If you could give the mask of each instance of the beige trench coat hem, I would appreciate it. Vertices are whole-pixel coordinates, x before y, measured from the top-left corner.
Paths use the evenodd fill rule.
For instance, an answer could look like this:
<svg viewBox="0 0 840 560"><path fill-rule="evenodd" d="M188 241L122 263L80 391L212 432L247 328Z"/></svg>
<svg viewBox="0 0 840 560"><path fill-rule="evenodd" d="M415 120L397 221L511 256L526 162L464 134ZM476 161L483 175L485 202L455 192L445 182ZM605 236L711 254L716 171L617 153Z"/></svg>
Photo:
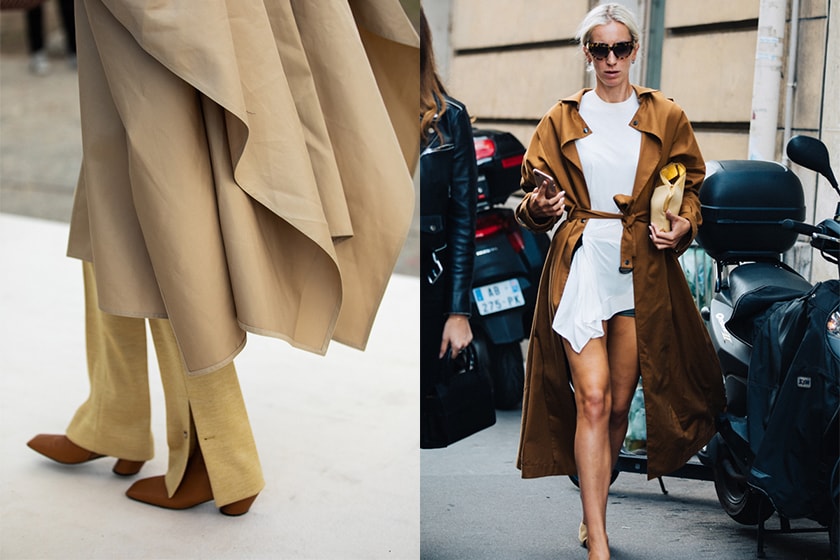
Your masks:
<svg viewBox="0 0 840 560"><path fill-rule="evenodd" d="M149 0L80 0L76 2L83 156L67 254L95 262L102 309L125 316L169 317L190 373L211 372L226 364L245 342L245 331L280 338L301 349L324 355L331 340L363 349L409 227L414 199L410 168L417 160L418 39L397 1L367 0L321 3L300 0L282 3L253 0L206 2L199 11Z"/></svg>

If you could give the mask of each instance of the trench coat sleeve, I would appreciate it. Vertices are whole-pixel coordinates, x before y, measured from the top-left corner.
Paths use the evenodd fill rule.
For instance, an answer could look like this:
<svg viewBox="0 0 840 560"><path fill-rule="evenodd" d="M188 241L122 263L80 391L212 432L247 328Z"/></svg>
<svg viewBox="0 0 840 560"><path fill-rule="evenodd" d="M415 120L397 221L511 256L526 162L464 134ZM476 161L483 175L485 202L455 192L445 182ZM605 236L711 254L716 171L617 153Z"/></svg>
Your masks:
<svg viewBox="0 0 840 560"><path fill-rule="evenodd" d="M531 231L538 233L543 233L549 231L557 223L558 218L551 217L543 221L538 221L531 215L530 211L529 202L534 193L527 192L515 210L515 215L518 222Z"/></svg>
<svg viewBox="0 0 840 560"><path fill-rule="evenodd" d="M703 220L700 211L700 200L698 194L706 173L706 166L691 124L682 109L675 103L657 92L653 94L660 112L665 112L667 118L660 117L661 121L653 122L647 130L662 139L663 147L667 149L657 163L659 167L653 175L649 193L659 184L659 169L672 162L681 163L685 166L686 177L680 216L687 219L692 229L683 237L672 251L678 256L685 252L692 243ZM649 212L650 196L646 188L640 191Z"/></svg>
<svg viewBox="0 0 840 560"><path fill-rule="evenodd" d="M533 170L538 169L555 178L558 188L565 192L565 203L567 211L575 207L590 208L590 201L575 141L592 133L580 114L578 108L583 95L589 90L585 88L555 104L540 120L530 141L521 168L522 176L521 185L526 194L516 211L517 220L524 226L536 232L545 232L551 230L558 222L562 222L557 231L572 225L571 231L565 233L574 245L582 230L581 223L572 224L562 216L552 217L544 221L537 221L529 213L528 202L536 183ZM568 251L564 251L563 263L572 254Z"/></svg>
<svg viewBox="0 0 840 560"><path fill-rule="evenodd" d="M702 222L701 208L699 200L699 190L705 175L705 164L690 123L684 112L680 111L680 115L676 126L675 141L670 150L669 162L679 162L684 164L686 169L686 179L680 216L689 220L691 227L690 232L682 238L673 251L678 255L683 254L692 243Z"/></svg>

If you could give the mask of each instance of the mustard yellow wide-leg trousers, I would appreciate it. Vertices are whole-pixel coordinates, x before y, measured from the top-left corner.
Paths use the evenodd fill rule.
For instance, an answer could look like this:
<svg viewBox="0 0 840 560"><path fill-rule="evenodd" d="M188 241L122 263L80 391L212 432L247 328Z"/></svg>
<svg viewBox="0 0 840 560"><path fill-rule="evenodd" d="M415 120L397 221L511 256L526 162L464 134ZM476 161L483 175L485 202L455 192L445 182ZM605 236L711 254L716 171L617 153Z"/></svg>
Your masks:
<svg viewBox="0 0 840 560"><path fill-rule="evenodd" d="M188 376L168 319L149 319L165 397L169 463L165 479L168 492L171 497L180 485L189 458L198 444L204 457L216 505L220 507L257 494L264 486L262 472L246 409L233 363L215 372L200 376ZM86 261L83 265L85 291L86 341L90 390L89 398L76 412L67 430L67 437L76 444L94 452L129 460L144 461L152 458L154 450L151 428L151 412L148 377L145 319L116 316L102 312L98 306L94 266Z"/></svg>

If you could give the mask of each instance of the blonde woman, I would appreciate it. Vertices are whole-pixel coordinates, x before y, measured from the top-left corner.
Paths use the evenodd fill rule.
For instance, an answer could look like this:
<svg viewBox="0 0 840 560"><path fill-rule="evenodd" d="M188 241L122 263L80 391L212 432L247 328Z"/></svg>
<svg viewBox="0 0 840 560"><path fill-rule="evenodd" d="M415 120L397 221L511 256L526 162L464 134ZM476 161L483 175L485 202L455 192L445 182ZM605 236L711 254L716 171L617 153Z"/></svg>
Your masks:
<svg viewBox="0 0 840 560"><path fill-rule="evenodd" d="M704 176L704 163L688 119L678 105L657 91L630 84L630 70L639 53L640 31L631 12L617 4L605 4L592 9L581 22L577 36L587 63L595 75L595 86L560 100L542 119L533 136L522 167L525 196L517 210L518 220L533 231L548 231L558 223L542 275L528 356L518 465L524 478L577 473L581 487L582 519L579 536L591 560L610 558L605 515L611 473L627 428L629 406L640 375L643 380L648 427L648 477L654 477L676 470L714 435L714 416L723 406L723 388L713 349L676 257L691 244L701 219L697 193ZM685 167L685 193L679 213L666 213L667 229L651 224L650 198L660 179L660 170L673 161ZM535 171L545 172L553 181L539 178Z"/></svg>

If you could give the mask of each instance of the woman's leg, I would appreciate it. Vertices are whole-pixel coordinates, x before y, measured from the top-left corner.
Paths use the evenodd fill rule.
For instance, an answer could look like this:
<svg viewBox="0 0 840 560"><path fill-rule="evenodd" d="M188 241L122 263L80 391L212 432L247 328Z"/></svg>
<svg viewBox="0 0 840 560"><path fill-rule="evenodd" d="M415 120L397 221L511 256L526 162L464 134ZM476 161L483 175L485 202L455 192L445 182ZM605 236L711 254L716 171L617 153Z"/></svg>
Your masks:
<svg viewBox="0 0 840 560"><path fill-rule="evenodd" d="M63 29L66 35L67 54L70 56L76 56L75 21L74 4L73 0L59 0L59 5Z"/></svg>
<svg viewBox="0 0 840 560"><path fill-rule="evenodd" d="M43 9L41 5L26 11L28 43L30 59L29 66L31 72L36 75L45 75L49 70L50 66L45 45L43 22Z"/></svg>
<svg viewBox="0 0 840 560"><path fill-rule="evenodd" d="M167 434L170 453L169 466L165 479L168 497L172 498L182 483L190 458L196 456L196 445L200 449L212 489L212 496L219 507L256 495L265 485L253 435L233 362L213 373L200 376L187 376L171 326L167 320L151 319L150 323L165 392L167 413Z"/></svg>
<svg viewBox="0 0 840 560"><path fill-rule="evenodd" d="M146 461L153 457L154 447L151 429L151 410L147 366L145 319L121 317L102 312L98 306L96 282L93 264L85 262L83 266L85 297L86 350L90 390L89 398L77 410L66 431L68 437L73 443L96 453L134 461Z"/></svg>
<svg viewBox="0 0 840 560"><path fill-rule="evenodd" d="M43 6L37 6L26 11L26 14L28 46L30 55L45 50L45 45L43 23Z"/></svg>
<svg viewBox="0 0 840 560"><path fill-rule="evenodd" d="M620 450L626 435L628 424L628 415L630 407L640 374L635 323L635 317L617 315L609 320L606 329L606 335L610 374L610 386L612 401L610 420L610 439L613 465L615 465Z"/></svg>
<svg viewBox="0 0 840 560"><path fill-rule="evenodd" d="M151 414L147 370L145 320L115 316L102 312L98 307L95 276L92 263L83 263L85 294L85 311L87 363L90 390L88 399L79 407L64 434L39 434L27 443L30 448L60 463L78 464L109 455L119 458L112 471L125 476L136 474L147 460L152 458L154 450L151 428Z"/></svg>
<svg viewBox="0 0 840 560"><path fill-rule="evenodd" d="M567 341L563 341L573 381L577 411L577 421L575 437L575 457L577 466L584 520L587 526L590 558L609 558L608 541L606 531L606 507L613 462L612 457L609 426L612 406L609 365L606 339L602 337L590 340L579 353L573 351Z"/></svg>
<svg viewBox="0 0 840 560"><path fill-rule="evenodd" d="M185 473L189 458L193 455L196 445L195 430L190 411L190 405L186 387L186 374L171 327L167 319L149 319L165 400L167 445L168 451L168 465L165 477L165 486L169 498L175 493Z"/></svg>
<svg viewBox="0 0 840 560"><path fill-rule="evenodd" d="M258 494L264 488L264 480L256 447L234 365L230 364L211 374L187 377L187 387L196 430L197 439L206 463L216 505L220 507Z"/></svg>

